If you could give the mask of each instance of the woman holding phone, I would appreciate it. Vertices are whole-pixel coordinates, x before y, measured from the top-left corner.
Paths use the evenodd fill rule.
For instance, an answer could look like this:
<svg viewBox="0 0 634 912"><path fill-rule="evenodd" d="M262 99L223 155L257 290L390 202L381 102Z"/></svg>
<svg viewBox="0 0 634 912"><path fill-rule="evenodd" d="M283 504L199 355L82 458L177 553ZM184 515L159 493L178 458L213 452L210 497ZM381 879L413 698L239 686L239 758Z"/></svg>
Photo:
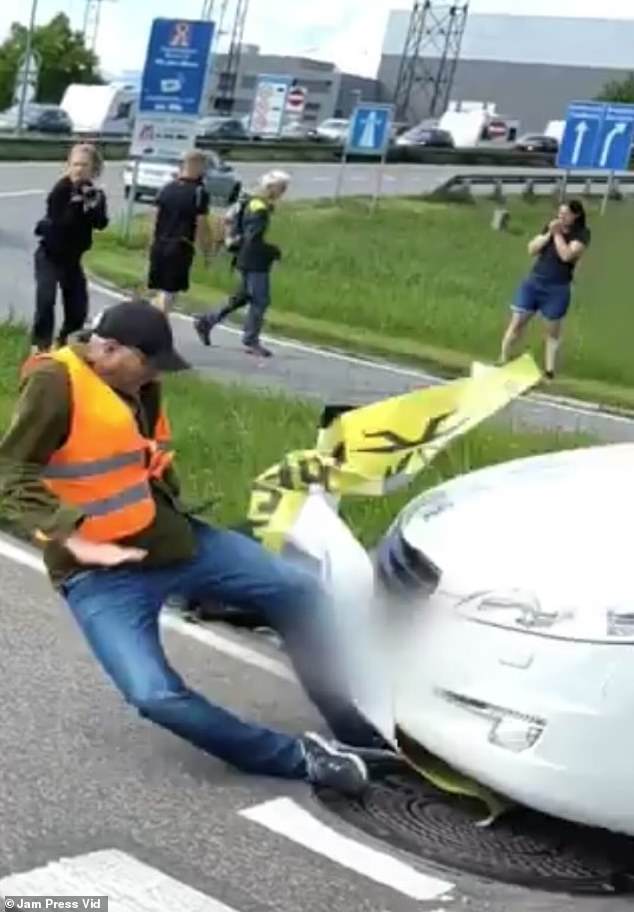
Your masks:
<svg viewBox="0 0 634 912"><path fill-rule="evenodd" d="M509 360L513 348L534 316L540 313L546 325L545 375L554 380L563 324L571 303L573 281L576 267L591 242L591 233L587 225L587 218L583 204L577 200L572 200L560 206L557 216L529 244L528 251L535 261L529 276L523 281L517 290L512 307L512 317L502 343L501 364Z"/></svg>

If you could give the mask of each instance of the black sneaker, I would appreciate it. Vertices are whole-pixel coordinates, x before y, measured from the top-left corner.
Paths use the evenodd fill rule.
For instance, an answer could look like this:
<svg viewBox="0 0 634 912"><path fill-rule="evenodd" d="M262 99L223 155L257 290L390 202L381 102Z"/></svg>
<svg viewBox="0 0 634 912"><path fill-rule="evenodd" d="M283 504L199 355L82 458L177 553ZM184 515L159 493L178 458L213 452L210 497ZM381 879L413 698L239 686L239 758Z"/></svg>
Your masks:
<svg viewBox="0 0 634 912"><path fill-rule="evenodd" d="M217 322L217 318L215 314L207 314L195 318L194 323L195 330L199 338L204 346L209 347L210 345L210 335Z"/></svg>
<svg viewBox="0 0 634 912"><path fill-rule="evenodd" d="M362 759L354 754L339 749L316 733L308 733L301 739L304 750L308 781L315 785L321 786L343 794L355 797L361 795L367 787L369 779L367 768Z"/></svg>
<svg viewBox="0 0 634 912"><path fill-rule="evenodd" d="M247 354L264 358L270 358L274 355L272 352L259 344L254 345L249 345L245 346L245 350Z"/></svg>
<svg viewBox="0 0 634 912"><path fill-rule="evenodd" d="M555 372L553 371L546 370L545 372L545 376L549 381L553 381L555 378Z"/></svg>

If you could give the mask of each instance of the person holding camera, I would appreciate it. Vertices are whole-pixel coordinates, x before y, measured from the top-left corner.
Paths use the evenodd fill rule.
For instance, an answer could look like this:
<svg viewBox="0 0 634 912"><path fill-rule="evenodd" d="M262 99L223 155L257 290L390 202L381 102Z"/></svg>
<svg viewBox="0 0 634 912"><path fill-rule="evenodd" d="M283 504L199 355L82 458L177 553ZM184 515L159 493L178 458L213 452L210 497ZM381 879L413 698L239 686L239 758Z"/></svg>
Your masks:
<svg viewBox="0 0 634 912"><path fill-rule="evenodd" d="M88 312L87 282L81 262L83 256L92 246L93 230L105 230L109 223L105 193L94 184L104 168L101 156L95 147L89 144L78 144L71 149L64 176L56 183L47 198L45 217L37 224L35 234L40 240L35 255L36 303L31 335L33 351L45 352L53 348L57 289L61 289L64 314L64 320L57 338L58 345L64 345L69 337L83 328Z"/></svg>
<svg viewBox="0 0 634 912"><path fill-rule="evenodd" d="M500 363L505 364L510 358L512 349L522 335L532 318L539 313L546 323L545 375L551 381L555 376L557 356L561 340L562 325L571 304L571 291L576 267L591 242L591 233L587 225L587 218L583 204L576 199L560 206L557 216L529 243L528 252L535 260L531 273L518 288L512 308L512 317L502 343Z"/></svg>

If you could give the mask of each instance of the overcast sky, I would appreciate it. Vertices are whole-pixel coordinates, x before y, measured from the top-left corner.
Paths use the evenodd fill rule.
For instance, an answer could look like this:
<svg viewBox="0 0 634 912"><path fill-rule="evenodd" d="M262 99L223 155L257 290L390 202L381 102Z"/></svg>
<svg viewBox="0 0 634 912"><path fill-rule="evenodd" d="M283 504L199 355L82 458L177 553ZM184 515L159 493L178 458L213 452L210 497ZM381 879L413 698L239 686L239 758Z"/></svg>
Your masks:
<svg viewBox="0 0 634 912"><path fill-rule="evenodd" d="M376 75L388 12L393 8L409 9L413 3L393 0L276 0L252 0L244 40L260 45L263 51L305 55L333 61L342 69L367 75ZM105 71L113 73L142 68L150 23L154 16L174 16L174 0L104 0L102 8L102 24L98 49ZM596 16L616 18L634 18L634 0L559 0L555 3L551 0L471 0L471 11L482 12L570 16ZM85 0L39 0L38 21L46 21L59 10L67 11L77 28L82 25ZM0 1L0 34L4 34L15 17L18 5ZM179 15L194 18L200 14L203 0L178 0ZM28 18L29 0L21 0L19 17L24 21Z"/></svg>

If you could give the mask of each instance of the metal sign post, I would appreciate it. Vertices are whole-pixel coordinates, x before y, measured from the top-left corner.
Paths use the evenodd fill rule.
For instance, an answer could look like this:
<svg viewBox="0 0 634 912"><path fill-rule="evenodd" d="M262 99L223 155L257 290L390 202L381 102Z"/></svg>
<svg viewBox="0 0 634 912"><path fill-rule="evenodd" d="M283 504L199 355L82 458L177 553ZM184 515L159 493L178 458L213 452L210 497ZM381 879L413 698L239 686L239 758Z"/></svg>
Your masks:
<svg viewBox="0 0 634 912"><path fill-rule="evenodd" d="M134 165L131 183L126 208L124 220L124 239L126 243L129 241L130 237L134 208L139 179L140 163L140 159L136 159Z"/></svg>
<svg viewBox="0 0 634 912"><path fill-rule="evenodd" d="M24 113L29 82L29 77L33 48L33 39L38 2L38 0L32 0L29 28L27 34L25 54L25 71L21 89L19 107L17 127L17 134L20 135L23 129Z"/></svg>
<svg viewBox="0 0 634 912"><path fill-rule="evenodd" d="M347 161L347 153L346 146L344 145L341 162L338 173L334 197L336 205L339 202L342 192Z"/></svg>

